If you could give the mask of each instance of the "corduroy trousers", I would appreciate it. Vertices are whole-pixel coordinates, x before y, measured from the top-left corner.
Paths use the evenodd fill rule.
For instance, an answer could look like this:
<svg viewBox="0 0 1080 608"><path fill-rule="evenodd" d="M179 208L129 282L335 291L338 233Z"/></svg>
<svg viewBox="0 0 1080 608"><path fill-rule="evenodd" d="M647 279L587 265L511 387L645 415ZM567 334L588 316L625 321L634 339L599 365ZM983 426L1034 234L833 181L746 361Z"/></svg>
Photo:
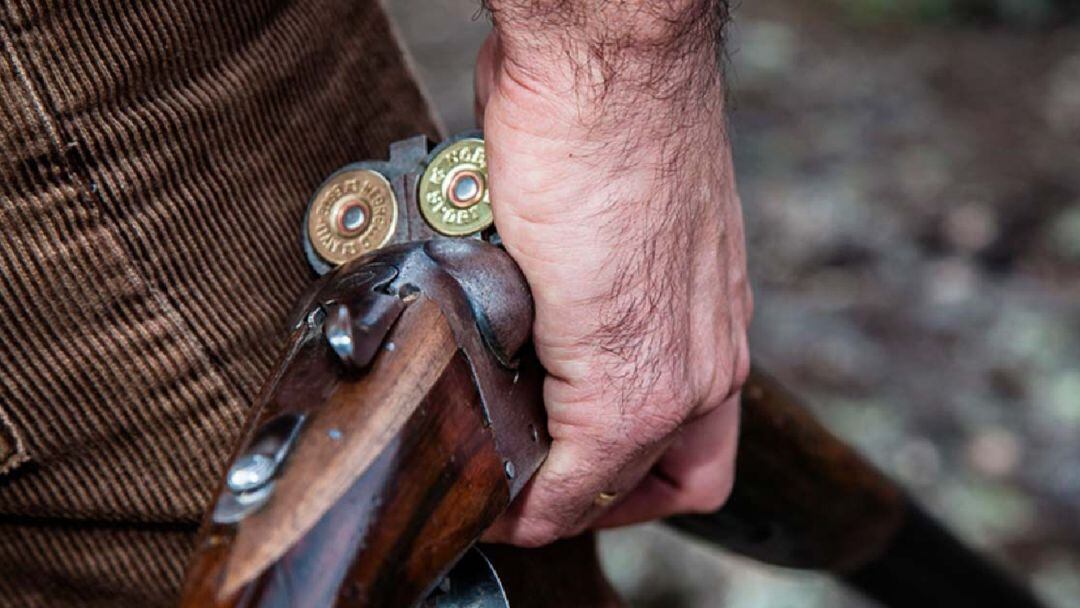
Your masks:
<svg viewBox="0 0 1080 608"><path fill-rule="evenodd" d="M0 601L0 606L161 606L174 601L201 517L252 400L278 353L289 309L313 278L300 248L300 229L307 198L322 179L347 162L384 156L390 141L417 133L434 134L426 105L410 77L381 8L369 0L0 0Z"/></svg>

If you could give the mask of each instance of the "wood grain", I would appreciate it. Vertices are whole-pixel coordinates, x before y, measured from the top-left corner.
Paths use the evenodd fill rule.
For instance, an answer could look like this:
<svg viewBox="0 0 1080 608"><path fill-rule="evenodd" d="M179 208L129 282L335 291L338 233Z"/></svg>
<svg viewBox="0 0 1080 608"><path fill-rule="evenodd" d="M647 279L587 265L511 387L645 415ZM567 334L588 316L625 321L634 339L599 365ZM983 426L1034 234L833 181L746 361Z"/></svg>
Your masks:
<svg viewBox="0 0 1080 608"><path fill-rule="evenodd" d="M358 378L340 380L327 399L315 407L269 503L235 527L210 525L190 569L183 606L402 606L418 601L509 502L509 489L490 429L484 426L481 403L468 361L459 350L438 305L422 297L409 306L388 338L395 348L380 354L369 371Z"/></svg>
<svg viewBox="0 0 1080 608"><path fill-rule="evenodd" d="M222 592L228 595L249 582L278 558L318 521L327 510L342 497L352 484L395 439L444 371L457 350L450 328L434 302L421 297L407 309L390 339L395 345L394 351L383 351L369 371L354 382L340 382L335 391L313 416L290 457L291 464L277 481L274 500L242 523L236 535ZM330 430L340 432L341 440L330 439Z"/></svg>

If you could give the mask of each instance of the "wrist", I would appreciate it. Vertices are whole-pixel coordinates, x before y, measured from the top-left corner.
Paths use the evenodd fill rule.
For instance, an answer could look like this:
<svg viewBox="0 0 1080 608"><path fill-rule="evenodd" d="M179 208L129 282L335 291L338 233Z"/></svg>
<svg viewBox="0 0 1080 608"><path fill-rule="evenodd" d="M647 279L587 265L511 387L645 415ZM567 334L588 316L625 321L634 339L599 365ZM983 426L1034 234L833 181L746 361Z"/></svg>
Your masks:
<svg viewBox="0 0 1080 608"><path fill-rule="evenodd" d="M728 18L728 0L483 0L484 7L490 13L496 29L510 38L549 40L616 35L627 42L643 44L665 44L673 42L687 33L687 29L697 25L714 26L714 32L719 33Z"/></svg>
<svg viewBox="0 0 1080 608"><path fill-rule="evenodd" d="M500 63L492 83L497 111L491 114L496 124L485 122L485 128L500 128L530 135L539 141L572 142L579 147L579 158L646 155L656 154L658 149L705 144L719 145L725 138L725 92L721 72L696 65L668 71L662 78L651 79L646 75L630 74L625 66L621 74L599 81L585 78L568 59L561 62L536 62L523 65L504 59ZM685 155L675 154L673 159L683 159Z"/></svg>
<svg viewBox="0 0 1080 608"><path fill-rule="evenodd" d="M579 103L585 98L628 96L638 102L638 96L668 96L691 87L698 96L720 82L722 37L727 18L727 0L623 0L616 2L601 0L488 0L486 4L491 11L505 70L527 87L536 87L560 96L573 95Z"/></svg>

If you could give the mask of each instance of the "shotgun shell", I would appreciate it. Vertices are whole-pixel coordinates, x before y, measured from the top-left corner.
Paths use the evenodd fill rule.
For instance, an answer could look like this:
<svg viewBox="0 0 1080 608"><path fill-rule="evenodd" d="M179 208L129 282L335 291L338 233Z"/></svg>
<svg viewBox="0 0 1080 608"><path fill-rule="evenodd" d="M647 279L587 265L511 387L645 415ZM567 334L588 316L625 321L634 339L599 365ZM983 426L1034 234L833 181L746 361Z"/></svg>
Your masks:
<svg viewBox="0 0 1080 608"><path fill-rule="evenodd" d="M332 266L338 266L383 246L391 239L396 227L398 215L397 203L391 185L383 175L376 171L368 169L353 168L343 170L335 174L320 187L312 200L307 219L308 238L315 253Z"/></svg>
<svg viewBox="0 0 1080 608"><path fill-rule="evenodd" d="M493 222L487 179L487 164L483 139L469 137L454 141L434 152L420 181L418 199L422 216L435 231L446 236L466 236L477 233L491 226Z"/></svg>

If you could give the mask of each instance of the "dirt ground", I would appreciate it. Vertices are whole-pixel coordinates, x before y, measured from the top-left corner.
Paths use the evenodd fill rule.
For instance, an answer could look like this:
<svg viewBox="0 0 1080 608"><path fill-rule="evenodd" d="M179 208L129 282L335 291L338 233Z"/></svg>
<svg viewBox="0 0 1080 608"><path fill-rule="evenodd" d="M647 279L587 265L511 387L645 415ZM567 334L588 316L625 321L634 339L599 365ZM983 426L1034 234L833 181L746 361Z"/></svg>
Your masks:
<svg viewBox="0 0 1080 608"><path fill-rule="evenodd" d="M751 341L757 361L811 400L826 423L903 482L930 509L961 534L1033 580L1041 594L1060 607L1075 605L1080 597L1080 29L1035 30L871 22L850 19L824 1L756 0L740 8L731 34L729 80L733 92L732 135L749 233L749 250L758 310ZM822 577L765 568L688 543L662 529L648 526L607 535L603 542L609 573L629 600L638 606L831 607L867 605ZM471 62L488 27L470 0L388 0L434 103L450 132L471 126Z"/></svg>

